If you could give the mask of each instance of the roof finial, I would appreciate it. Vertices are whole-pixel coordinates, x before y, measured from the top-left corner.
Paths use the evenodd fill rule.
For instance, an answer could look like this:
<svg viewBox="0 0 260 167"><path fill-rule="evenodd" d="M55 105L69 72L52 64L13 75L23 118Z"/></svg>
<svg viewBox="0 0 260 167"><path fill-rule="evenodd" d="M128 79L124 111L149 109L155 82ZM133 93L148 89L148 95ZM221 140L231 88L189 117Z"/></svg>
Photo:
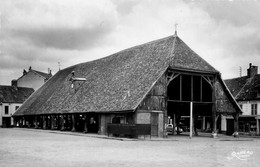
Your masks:
<svg viewBox="0 0 260 167"><path fill-rule="evenodd" d="M175 34L173 35L177 36L177 26L178 24L176 22L175 27Z"/></svg>
<svg viewBox="0 0 260 167"><path fill-rule="evenodd" d="M59 70L60 71L61 64L59 63L61 62L58 62Z"/></svg>

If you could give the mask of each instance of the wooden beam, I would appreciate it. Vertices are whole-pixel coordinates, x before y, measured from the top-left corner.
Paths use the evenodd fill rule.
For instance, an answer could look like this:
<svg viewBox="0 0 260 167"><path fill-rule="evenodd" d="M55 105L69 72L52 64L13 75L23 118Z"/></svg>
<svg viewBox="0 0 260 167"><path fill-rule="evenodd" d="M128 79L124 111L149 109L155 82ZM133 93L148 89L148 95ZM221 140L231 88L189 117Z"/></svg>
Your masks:
<svg viewBox="0 0 260 167"><path fill-rule="evenodd" d="M167 85L168 86L172 80L173 80L179 76L181 74L177 74L173 73L173 74L167 77L168 78Z"/></svg>
<svg viewBox="0 0 260 167"><path fill-rule="evenodd" d="M213 83L212 82L214 81L210 80L210 78L208 76L204 77L206 76L202 76L202 77L207 83L211 85L211 88L213 88Z"/></svg>
<svg viewBox="0 0 260 167"><path fill-rule="evenodd" d="M166 100L169 102L174 102L178 103L179 102L184 103L188 103L191 101L187 101L175 100ZM213 104L213 102L203 102L197 101L193 101L194 104Z"/></svg>

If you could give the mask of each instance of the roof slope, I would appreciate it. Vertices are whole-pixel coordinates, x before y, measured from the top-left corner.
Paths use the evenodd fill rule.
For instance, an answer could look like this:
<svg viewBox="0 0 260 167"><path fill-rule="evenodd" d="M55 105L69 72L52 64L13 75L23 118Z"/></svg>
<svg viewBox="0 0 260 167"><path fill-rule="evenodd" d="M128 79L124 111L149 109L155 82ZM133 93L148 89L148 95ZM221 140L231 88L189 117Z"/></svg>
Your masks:
<svg viewBox="0 0 260 167"><path fill-rule="evenodd" d="M153 85L166 70L169 66L182 69L200 71L211 73L219 73L216 70L194 52L177 36L170 36L165 38L154 41L127 49L104 58L97 60L76 65L62 70L57 73L51 78L26 101L24 105L20 107L14 115L33 114L62 113L66 113L75 112L79 113L84 112L105 112L128 111L134 110L149 91ZM87 81L77 81L74 89L72 89L70 80L72 71L75 71L75 77L84 77Z"/></svg>
<svg viewBox="0 0 260 167"><path fill-rule="evenodd" d="M34 91L34 89L32 88L19 87L9 86L0 86L0 103L23 103Z"/></svg>
<svg viewBox="0 0 260 167"><path fill-rule="evenodd" d="M246 76L232 79L225 80L225 82L230 90L232 94L236 99L237 100L255 100L260 98L257 95L258 90L260 85L260 74L258 74L250 78Z"/></svg>
<svg viewBox="0 0 260 167"><path fill-rule="evenodd" d="M39 75L45 78L46 79L48 79L53 76L52 75L51 73L46 73L34 70L30 70L33 71Z"/></svg>

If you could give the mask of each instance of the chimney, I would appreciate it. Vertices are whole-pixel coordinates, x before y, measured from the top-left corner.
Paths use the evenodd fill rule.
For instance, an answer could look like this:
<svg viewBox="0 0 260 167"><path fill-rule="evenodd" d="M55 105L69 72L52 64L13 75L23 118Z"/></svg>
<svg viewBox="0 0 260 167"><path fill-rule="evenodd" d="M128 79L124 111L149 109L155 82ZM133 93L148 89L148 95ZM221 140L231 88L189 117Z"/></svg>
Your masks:
<svg viewBox="0 0 260 167"><path fill-rule="evenodd" d="M250 78L255 76L258 72L258 66L253 66L251 62L249 65L249 69L247 69L247 76Z"/></svg>
<svg viewBox="0 0 260 167"><path fill-rule="evenodd" d="M11 86L16 87L17 87L17 79L16 81L15 79L11 81Z"/></svg>
<svg viewBox="0 0 260 167"><path fill-rule="evenodd" d="M23 73L24 76L25 74L26 76L27 72L24 68Z"/></svg>

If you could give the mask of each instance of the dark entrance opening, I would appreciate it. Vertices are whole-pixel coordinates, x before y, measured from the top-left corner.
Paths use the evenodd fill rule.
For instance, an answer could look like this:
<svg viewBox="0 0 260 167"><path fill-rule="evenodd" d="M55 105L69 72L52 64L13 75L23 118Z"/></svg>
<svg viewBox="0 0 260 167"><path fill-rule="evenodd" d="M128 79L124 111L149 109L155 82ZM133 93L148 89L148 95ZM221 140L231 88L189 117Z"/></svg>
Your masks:
<svg viewBox="0 0 260 167"><path fill-rule="evenodd" d="M190 132L190 105L193 101L193 126L197 129L193 129L196 135L197 130L201 131L205 131L212 132L212 111L213 105L212 90L213 76L207 75L200 75L193 73L189 74L187 73L183 74L178 72L171 71L168 75L168 87L167 91L168 101L167 109L168 119L168 124L172 125L168 127L173 127L177 134L184 132Z"/></svg>
<svg viewBox="0 0 260 167"><path fill-rule="evenodd" d="M91 113L87 115L87 121L88 133L98 133L99 129L99 117L98 115L94 113Z"/></svg>
<svg viewBox="0 0 260 167"><path fill-rule="evenodd" d="M76 116L76 123L75 127L77 131L82 132L84 131L85 121L84 115L82 114L80 114Z"/></svg>
<svg viewBox="0 0 260 167"><path fill-rule="evenodd" d="M7 128L5 127L10 127L11 125L11 117L2 117L2 127Z"/></svg>

